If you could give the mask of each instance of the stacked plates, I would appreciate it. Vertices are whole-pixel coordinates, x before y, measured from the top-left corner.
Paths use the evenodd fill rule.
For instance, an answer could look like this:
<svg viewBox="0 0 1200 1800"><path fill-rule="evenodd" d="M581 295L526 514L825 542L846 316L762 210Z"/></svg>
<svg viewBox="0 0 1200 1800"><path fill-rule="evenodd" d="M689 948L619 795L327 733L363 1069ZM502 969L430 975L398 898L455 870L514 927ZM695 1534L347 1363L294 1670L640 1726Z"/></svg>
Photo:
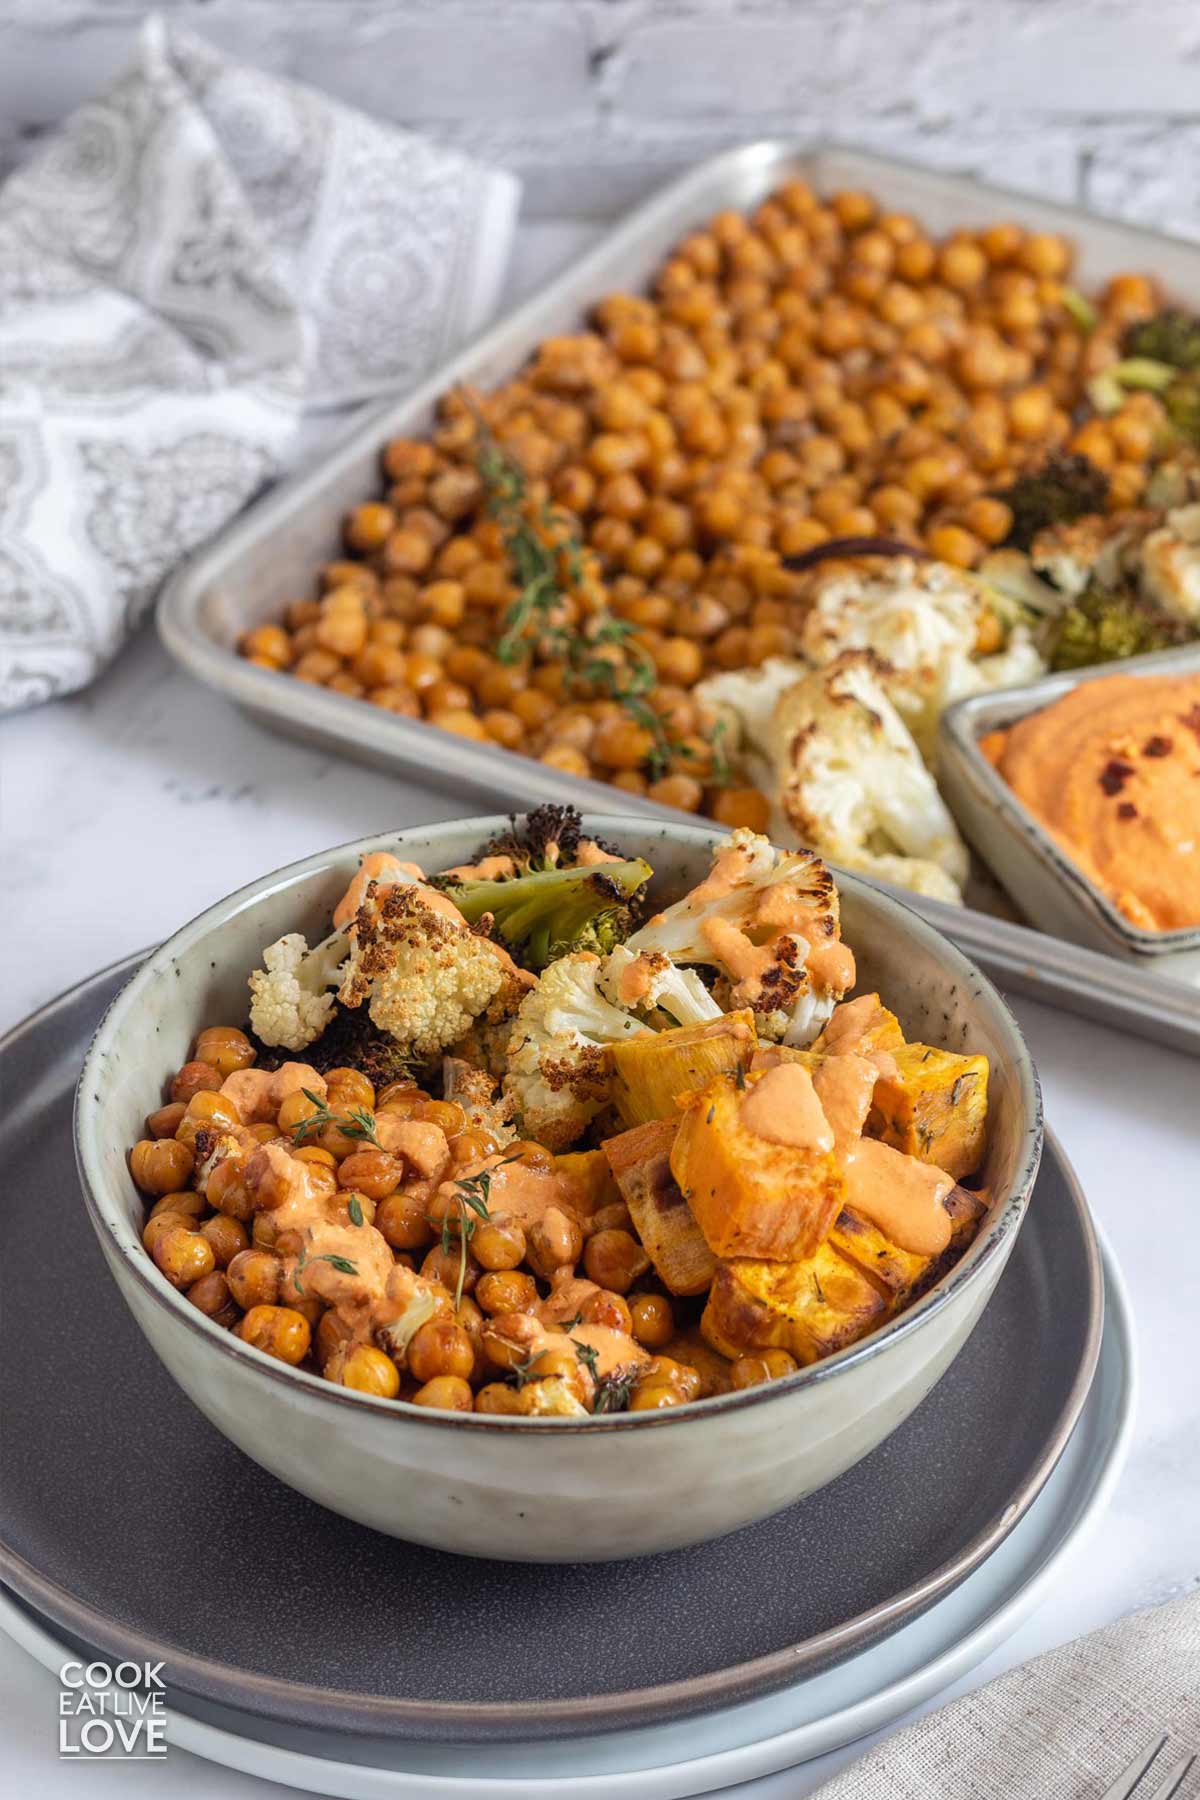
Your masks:
<svg viewBox="0 0 1200 1800"><path fill-rule="evenodd" d="M77 1650L166 1664L172 1742L249 1772L339 1796L549 1794L672 1796L703 1792L822 1753L879 1726L969 1669L1023 1618L1112 1486L1127 1434L1132 1378L1127 1317L1114 1273L1102 1263L1082 1196L1058 1148L1050 1142L1028 1218L1000 1287L951 1371L894 1437L839 1481L773 1519L697 1549L615 1565L517 1566L456 1558L407 1545L344 1522L282 1486L235 1450L190 1406L145 1345L104 1269L79 1197L71 1156L70 1093L91 1030L133 965L121 965L66 995L5 1040L0 1155L9 1178L0 1236L7 1300L0 1317L0 1404L7 1428L0 1494L0 1623L52 1669Z"/></svg>

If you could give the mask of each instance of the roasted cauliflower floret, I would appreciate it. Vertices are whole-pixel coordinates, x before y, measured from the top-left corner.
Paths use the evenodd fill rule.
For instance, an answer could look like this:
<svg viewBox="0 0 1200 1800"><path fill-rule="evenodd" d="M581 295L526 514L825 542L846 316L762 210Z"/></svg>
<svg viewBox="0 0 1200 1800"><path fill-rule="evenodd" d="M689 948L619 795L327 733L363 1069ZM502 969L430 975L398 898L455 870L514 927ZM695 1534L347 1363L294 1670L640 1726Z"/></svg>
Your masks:
<svg viewBox="0 0 1200 1800"><path fill-rule="evenodd" d="M977 576L939 562L898 557L865 572L856 566L834 565L816 580L802 638L804 654L813 666L826 667L848 651L871 651L880 661L878 672L882 685L929 763L935 760L938 717L950 703L983 689L1035 678L1046 668L1025 627L1010 618L1015 608ZM1002 650L993 655L979 656L979 647L1000 622L1008 629Z"/></svg>
<svg viewBox="0 0 1200 1800"><path fill-rule="evenodd" d="M409 1050L415 1060L433 1056L462 1038L474 1021L496 1001L514 977L494 948L452 915L431 906L419 884L397 884L381 888L371 882L355 920L350 961L338 992L344 1006L366 1005L372 1022Z"/></svg>
<svg viewBox="0 0 1200 1800"><path fill-rule="evenodd" d="M576 952L553 963L522 1001L511 1028L504 1091L515 1104L525 1135L558 1152L573 1143L608 1100L612 1076L608 1046L649 1029L645 1022L606 1000L597 985L602 961L590 952Z"/></svg>
<svg viewBox="0 0 1200 1800"><path fill-rule="evenodd" d="M342 978L351 943L344 931L336 931L310 951L305 937L297 933L286 934L263 951L264 968L254 971L249 978L251 997L250 1025L263 1044L299 1051L318 1039L333 1014L335 999L333 990Z"/></svg>
<svg viewBox="0 0 1200 1800"><path fill-rule="evenodd" d="M853 956L840 939L837 892L826 865L810 851L780 852L766 838L741 829L715 847L713 871L695 889L647 923L627 941L626 949L633 954L662 953L675 963L708 965L720 972L714 995L723 1009L746 1007L753 1011L760 1035L797 1044L809 1042L854 978Z"/></svg>
<svg viewBox="0 0 1200 1800"><path fill-rule="evenodd" d="M914 882L929 888L928 864L939 868L958 891L937 896L961 900L961 885L967 874L967 851L908 730L885 692L877 659L868 652L852 652L795 684L778 706L774 724L781 805L798 837L847 867L894 881L907 873L896 859L915 859L922 867L912 873ZM873 866L877 856L889 857L886 874Z"/></svg>
<svg viewBox="0 0 1200 1800"><path fill-rule="evenodd" d="M1143 540L1140 549L1139 581L1145 597L1165 612L1200 628L1200 504L1191 504L1169 512L1163 525L1149 532Z"/></svg>
<svg viewBox="0 0 1200 1800"><path fill-rule="evenodd" d="M638 954L621 945L604 959L599 981L602 993L616 1005L650 1016L650 1022L665 1027L698 1024L722 1016L722 1010L694 969L679 967L662 951L644 951Z"/></svg>
<svg viewBox="0 0 1200 1800"><path fill-rule="evenodd" d="M498 1145L505 1145L516 1135L511 1116L514 1109L511 1097L500 1097L497 1093L497 1079L485 1068L457 1056L447 1055L442 1061L443 1099L457 1103L463 1109L470 1129L487 1131Z"/></svg>
<svg viewBox="0 0 1200 1800"><path fill-rule="evenodd" d="M1136 565L1139 546L1148 529L1157 522L1157 515L1147 511L1109 515L1094 515L1043 529L1034 539L1029 556L1032 569L1070 599L1077 599L1093 582L1107 589L1117 588Z"/></svg>

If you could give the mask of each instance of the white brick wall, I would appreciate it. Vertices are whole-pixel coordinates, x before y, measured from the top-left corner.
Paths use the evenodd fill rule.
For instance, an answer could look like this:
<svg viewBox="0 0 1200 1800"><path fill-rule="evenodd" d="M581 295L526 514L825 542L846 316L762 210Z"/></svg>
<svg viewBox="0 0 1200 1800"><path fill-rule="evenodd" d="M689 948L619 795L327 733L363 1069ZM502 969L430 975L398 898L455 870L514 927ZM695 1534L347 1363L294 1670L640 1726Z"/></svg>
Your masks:
<svg viewBox="0 0 1200 1800"><path fill-rule="evenodd" d="M161 9L235 53L323 87L352 102L492 157L527 175L529 211L543 215L617 212L673 169L726 144L772 133L856 142L1200 236L1200 0L160 0ZM0 0L0 170L18 160L39 136L124 61L143 9L132 0Z"/></svg>

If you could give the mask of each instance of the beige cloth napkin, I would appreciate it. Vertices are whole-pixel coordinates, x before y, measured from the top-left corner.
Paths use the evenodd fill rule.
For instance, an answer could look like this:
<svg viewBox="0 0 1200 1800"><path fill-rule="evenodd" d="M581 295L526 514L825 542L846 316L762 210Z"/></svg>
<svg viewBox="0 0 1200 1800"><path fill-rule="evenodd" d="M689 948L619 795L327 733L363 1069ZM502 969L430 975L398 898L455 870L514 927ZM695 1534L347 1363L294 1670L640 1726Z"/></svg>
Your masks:
<svg viewBox="0 0 1200 1800"><path fill-rule="evenodd" d="M817 1791L811 1800L1096 1800L1139 1751L1161 1732L1170 1732L1172 1743L1159 1761L1164 1767L1188 1750L1200 1751L1200 1593L1199 1589L1169 1603L1132 1614L1099 1631L1043 1655L897 1733ZM1193 1800L1195 1789L1186 1785L1179 1800Z"/></svg>
<svg viewBox="0 0 1200 1800"><path fill-rule="evenodd" d="M0 712L66 693L89 682L117 651L173 566L242 507L293 455L302 415L412 386L490 317L507 269L520 189L515 178L226 57L199 39L152 17L144 28L132 68L83 108L0 190Z"/></svg>

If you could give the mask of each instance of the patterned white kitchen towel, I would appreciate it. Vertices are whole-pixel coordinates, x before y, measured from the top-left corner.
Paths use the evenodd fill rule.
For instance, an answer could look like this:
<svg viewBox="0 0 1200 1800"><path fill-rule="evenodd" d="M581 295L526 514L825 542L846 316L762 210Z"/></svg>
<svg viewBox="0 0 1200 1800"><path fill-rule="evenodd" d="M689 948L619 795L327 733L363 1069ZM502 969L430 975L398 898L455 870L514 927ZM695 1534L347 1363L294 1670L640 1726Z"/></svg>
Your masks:
<svg viewBox="0 0 1200 1800"><path fill-rule="evenodd" d="M87 684L117 651L172 567L223 523L285 464L303 413L410 387L492 313L507 268L520 190L515 178L341 106L307 89L230 61L200 40L153 17L144 25L134 66L102 96L84 106L0 191L0 711L26 706Z"/></svg>
<svg viewBox="0 0 1200 1800"><path fill-rule="evenodd" d="M1132 1614L1103 1629L1039 1657L893 1735L816 1792L814 1800L1097 1800L1139 1751L1161 1733L1170 1732L1170 1743L1154 1766L1162 1772L1186 1752L1200 1752L1200 1593L1199 1589L1173 1601ZM1179 1800L1192 1800L1200 1789L1200 1780L1186 1783ZM1149 1795L1158 1779L1145 1783Z"/></svg>

